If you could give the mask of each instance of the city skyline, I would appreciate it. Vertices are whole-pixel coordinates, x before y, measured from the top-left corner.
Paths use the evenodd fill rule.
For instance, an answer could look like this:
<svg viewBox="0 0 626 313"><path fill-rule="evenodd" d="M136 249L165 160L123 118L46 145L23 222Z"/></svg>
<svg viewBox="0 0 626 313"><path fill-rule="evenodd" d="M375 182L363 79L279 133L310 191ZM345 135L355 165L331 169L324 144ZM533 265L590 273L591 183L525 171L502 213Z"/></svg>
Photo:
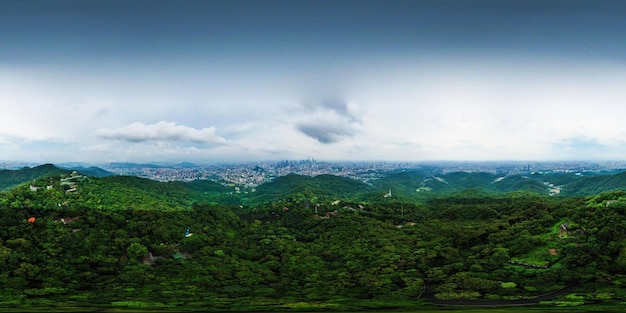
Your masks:
<svg viewBox="0 0 626 313"><path fill-rule="evenodd" d="M439 160L623 160L626 155L626 132L621 126L626 110L626 45L623 38L625 3L618 1L398 1L73 1L0 1L0 159L39 162L123 162L186 161L203 163L293 159L422 161Z"/></svg>

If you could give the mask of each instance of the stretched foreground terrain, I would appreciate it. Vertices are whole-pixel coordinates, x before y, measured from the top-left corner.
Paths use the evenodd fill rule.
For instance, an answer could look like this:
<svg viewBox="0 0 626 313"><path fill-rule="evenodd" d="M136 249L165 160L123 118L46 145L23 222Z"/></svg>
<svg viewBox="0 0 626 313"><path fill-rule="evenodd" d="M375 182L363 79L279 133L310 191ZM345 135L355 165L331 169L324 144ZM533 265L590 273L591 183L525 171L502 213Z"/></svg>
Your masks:
<svg viewBox="0 0 626 313"><path fill-rule="evenodd" d="M626 192L614 188L590 195L550 195L543 189L516 191L511 186L507 191L461 188L444 190L450 186L493 186L479 183L482 174L457 173L435 179L413 171L394 172L369 184L331 175L313 177L289 175L247 191L209 181L161 182L126 176L93 177L48 166L49 171L0 193L0 309L84 307L227 311L266 310L305 310L426 309L436 306L511 306L532 304L546 308L574 305L589 309L601 304L604 311L626 304L626 215ZM620 173L611 173L592 181L619 183ZM602 190L603 186L586 184L586 190Z"/></svg>

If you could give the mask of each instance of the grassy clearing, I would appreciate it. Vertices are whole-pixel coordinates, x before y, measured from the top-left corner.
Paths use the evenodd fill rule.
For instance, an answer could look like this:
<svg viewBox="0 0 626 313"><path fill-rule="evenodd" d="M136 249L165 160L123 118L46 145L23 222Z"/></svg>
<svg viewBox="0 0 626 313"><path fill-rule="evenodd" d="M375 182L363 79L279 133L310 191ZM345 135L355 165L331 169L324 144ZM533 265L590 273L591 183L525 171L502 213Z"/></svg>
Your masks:
<svg viewBox="0 0 626 313"><path fill-rule="evenodd" d="M555 262L558 258L558 254L565 244L564 239L568 238L568 234L565 232L561 232L561 225L568 222L568 221L564 219L555 224L551 227L549 232L534 236L538 241L542 241L543 245L538 245L531 251L523 255L512 258L512 261L524 263L543 267L548 266L553 262ZM550 255L550 249L555 249L556 255Z"/></svg>

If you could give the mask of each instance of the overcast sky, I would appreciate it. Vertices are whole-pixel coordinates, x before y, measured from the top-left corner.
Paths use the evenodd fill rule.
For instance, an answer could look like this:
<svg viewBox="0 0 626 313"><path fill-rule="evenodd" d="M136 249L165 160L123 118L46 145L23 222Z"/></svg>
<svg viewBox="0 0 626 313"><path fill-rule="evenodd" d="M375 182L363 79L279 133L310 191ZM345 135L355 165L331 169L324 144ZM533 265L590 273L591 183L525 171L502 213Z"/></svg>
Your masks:
<svg viewBox="0 0 626 313"><path fill-rule="evenodd" d="M180 161L205 162L301 159L311 157L323 160L513 160L626 159L626 1L419 0L399 1L302 0L266 1L54 0L0 0L0 159L36 162Z"/></svg>

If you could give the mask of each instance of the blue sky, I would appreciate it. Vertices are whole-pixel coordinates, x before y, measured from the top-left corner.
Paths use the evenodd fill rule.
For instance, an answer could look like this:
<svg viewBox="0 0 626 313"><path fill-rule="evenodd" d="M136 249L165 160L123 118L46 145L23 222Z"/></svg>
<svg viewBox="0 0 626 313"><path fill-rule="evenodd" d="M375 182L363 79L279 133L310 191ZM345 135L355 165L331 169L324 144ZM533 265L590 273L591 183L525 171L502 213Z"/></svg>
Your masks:
<svg viewBox="0 0 626 313"><path fill-rule="evenodd" d="M622 1L498 1L461 0L419 1L161 1L157 0L63 1L0 0L0 159L38 162L175 161L209 162L315 158L329 160L514 160L623 159L626 154L626 128L622 126L625 114L626 84L626 4Z"/></svg>

